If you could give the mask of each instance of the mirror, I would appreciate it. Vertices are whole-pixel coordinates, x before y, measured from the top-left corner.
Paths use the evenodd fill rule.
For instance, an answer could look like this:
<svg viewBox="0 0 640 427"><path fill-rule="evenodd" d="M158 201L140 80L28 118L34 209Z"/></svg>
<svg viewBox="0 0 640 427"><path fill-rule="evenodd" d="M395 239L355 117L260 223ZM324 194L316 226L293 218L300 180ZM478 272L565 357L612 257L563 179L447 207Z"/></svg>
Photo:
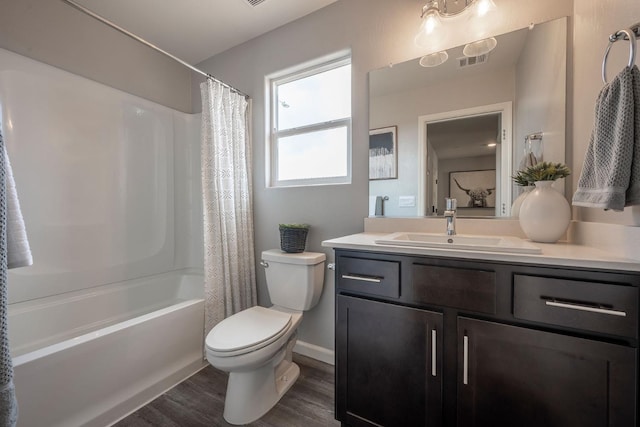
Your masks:
<svg viewBox="0 0 640 427"><path fill-rule="evenodd" d="M535 149L538 160L565 162L566 70L566 18L561 18L495 37L497 45L490 53L470 58L463 55L461 46L447 50L448 60L439 66L422 67L418 58L369 73L369 90L370 132L372 136L384 129L394 129L393 142L381 157L380 148L370 149L370 164L395 164L397 172L389 179L371 179L369 185L370 215L379 214L382 202L384 216L442 216L445 197L457 197L460 216L510 216L511 203L520 192L510 179L532 146L532 136L536 134Z"/></svg>

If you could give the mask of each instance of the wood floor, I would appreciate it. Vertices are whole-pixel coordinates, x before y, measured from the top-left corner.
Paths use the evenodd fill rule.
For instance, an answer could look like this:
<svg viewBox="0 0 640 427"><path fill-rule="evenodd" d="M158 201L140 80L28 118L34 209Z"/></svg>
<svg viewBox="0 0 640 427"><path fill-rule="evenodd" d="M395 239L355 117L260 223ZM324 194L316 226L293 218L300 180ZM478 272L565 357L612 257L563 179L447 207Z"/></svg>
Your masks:
<svg viewBox="0 0 640 427"><path fill-rule="evenodd" d="M223 418L224 400L228 374L208 366L137 411L114 425L116 427L204 427L231 426ZM249 425L260 427L324 427L341 425L334 418L334 367L306 357L294 354L294 361L300 366L301 372L297 381L274 408L259 420Z"/></svg>

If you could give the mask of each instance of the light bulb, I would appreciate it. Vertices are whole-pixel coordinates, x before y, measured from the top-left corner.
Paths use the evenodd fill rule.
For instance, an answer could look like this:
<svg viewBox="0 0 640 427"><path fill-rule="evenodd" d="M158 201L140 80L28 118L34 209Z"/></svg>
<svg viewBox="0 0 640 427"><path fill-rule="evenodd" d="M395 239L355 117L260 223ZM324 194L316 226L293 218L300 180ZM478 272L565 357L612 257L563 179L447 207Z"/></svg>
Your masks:
<svg viewBox="0 0 640 427"><path fill-rule="evenodd" d="M477 0L476 11L476 13L478 17L482 17L484 16L491 11L497 8L493 0Z"/></svg>
<svg viewBox="0 0 640 427"><path fill-rule="evenodd" d="M441 22L437 11L433 10L432 11L428 11L424 18L423 30L426 35L430 35L434 33L437 28L441 25Z"/></svg>

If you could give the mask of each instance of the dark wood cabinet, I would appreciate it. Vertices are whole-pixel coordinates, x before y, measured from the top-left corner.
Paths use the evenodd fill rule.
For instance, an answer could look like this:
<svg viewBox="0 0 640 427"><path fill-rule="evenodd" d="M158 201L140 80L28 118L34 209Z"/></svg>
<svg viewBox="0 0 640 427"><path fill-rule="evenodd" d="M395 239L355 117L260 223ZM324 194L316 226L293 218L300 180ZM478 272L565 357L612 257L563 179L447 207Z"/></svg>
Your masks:
<svg viewBox="0 0 640 427"><path fill-rule="evenodd" d="M635 349L624 346L473 319L458 318L458 340L462 349L459 353L458 366L463 366L458 375L457 412L457 425L463 427L485 426L504 427L573 427L634 426L636 394L635 378L636 353Z"/></svg>
<svg viewBox="0 0 640 427"><path fill-rule="evenodd" d="M485 426L634 427L638 425L638 314L640 275L632 273L408 255L390 254L338 249L336 253L336 417L345 426L436 426L481 427Z"/></svg>
<svg viewBox="0 0 640 427"><path fill-rule="evenodd" d="M341 420L351 426L411 426L424 425L441 426L442 330L442 314L347 296L339 295L337 299L337 320L336 341L339 348L336 364L337 380L337 412Z"/></svg>

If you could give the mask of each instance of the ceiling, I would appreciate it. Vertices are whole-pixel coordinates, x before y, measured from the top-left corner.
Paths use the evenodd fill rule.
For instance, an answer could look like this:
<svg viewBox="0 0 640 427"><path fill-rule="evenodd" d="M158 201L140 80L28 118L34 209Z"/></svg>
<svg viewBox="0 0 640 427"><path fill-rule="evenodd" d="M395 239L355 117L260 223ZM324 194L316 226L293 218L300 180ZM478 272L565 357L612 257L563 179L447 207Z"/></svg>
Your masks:
<svg viewBox="0 0 640 427"><path fill-rule="evenodd" d="M265 0L254 7L246 0L146 0L75 0L80 4L114 23L172 54L192 64L196 64L210 57L313 12L338 0Z"/></svg>

